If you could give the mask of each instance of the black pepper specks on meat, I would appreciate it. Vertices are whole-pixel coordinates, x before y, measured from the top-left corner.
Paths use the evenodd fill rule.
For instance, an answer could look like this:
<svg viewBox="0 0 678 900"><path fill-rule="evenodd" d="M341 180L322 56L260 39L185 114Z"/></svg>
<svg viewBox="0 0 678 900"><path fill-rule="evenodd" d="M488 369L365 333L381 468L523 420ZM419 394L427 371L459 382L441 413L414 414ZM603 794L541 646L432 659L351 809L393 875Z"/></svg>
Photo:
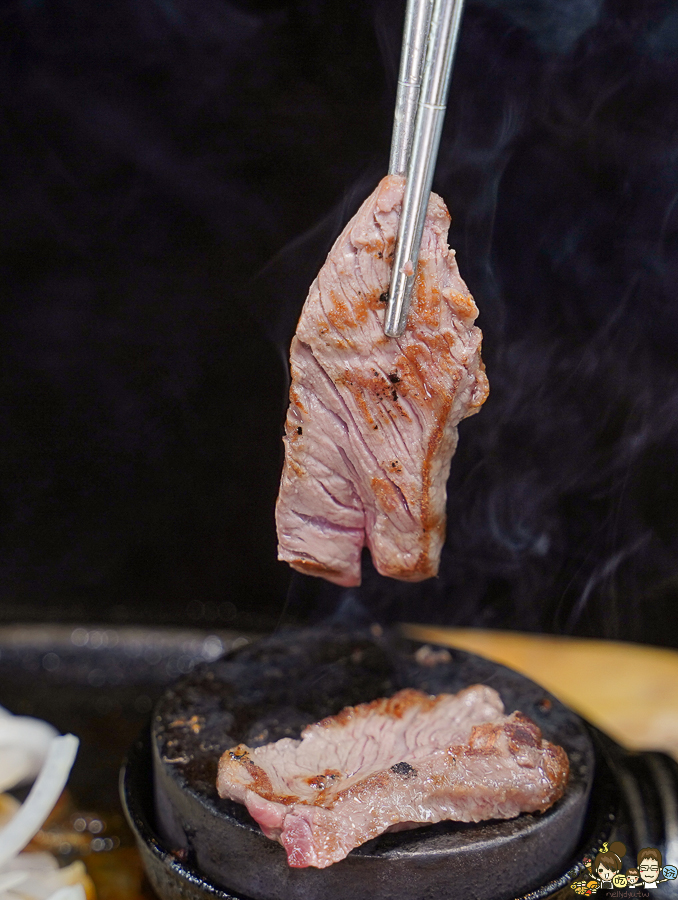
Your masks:
<svg viewBox="0 0 678 900"><path fill-rule="evenodd" d="M379 300L380 302L387 303L388 301L388 292L384 292L380 295Z"/></svg>
<svg viewBox="0 0 678 900"><path fill-rule="evenodd" d="M404 761L401 761L391 766L391 771L395 774L407 778L415 777L417 774L417 770L408 763Z"/></svg>
<svg viewBox="0 0 678 900"><path fill-rule="evenodd" d="M401 381L401 380L400 376L396 373L390 373L388 377L392 384L396 384Z"/></svg>
<svg viewBox="0 0 678 900"><path fill-rule="evenodd" d="M394 388L391 393L392 398L394 402L397 402L398 398L398 396L397 392Z"/></svg>
<svg viewBox="0 0 678 900"><path fill-rule="evenodd" d="M297 433L298 435L302 435L303 431L302 427L300 425L297 429Z"/></svg>

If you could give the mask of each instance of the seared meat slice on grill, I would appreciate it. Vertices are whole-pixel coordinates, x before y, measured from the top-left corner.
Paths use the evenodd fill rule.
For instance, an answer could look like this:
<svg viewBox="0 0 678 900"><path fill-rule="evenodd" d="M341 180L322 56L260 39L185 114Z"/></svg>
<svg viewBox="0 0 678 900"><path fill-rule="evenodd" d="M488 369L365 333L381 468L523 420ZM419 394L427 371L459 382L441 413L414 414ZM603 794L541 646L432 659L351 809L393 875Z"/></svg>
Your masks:
<svg viewBox="0 0 678 900"><path fill-rule="evenodd" d="M395 340L383 335L385 309L404 181L391 175L384 179L340 235L311 287L292 342L290 404L286 422L284 465L276 513L280 557L294 568L346 586L359 585L361 548L367 544L379 573L408 581L419 581L437 574L445 532L446 483L460 420L478 411L488 394L488 385L480 355L481 333L473 324L478 312L446 241L450 218L442 199L431 194L425 225L415 290L405 335Z"/></svg>
<svg viewBox="0 0 678 900"><path fill-rule="evenodd" d="M433 697L412 689L401 690L395 696L348 708L303 730L301 740L286 739L254 749L242 744L226 752L220 759L217 786L220 796L243 802L266 836L283 844L291 867L325 867L345 857L355 847L402 823L430 824L447 819L470 822L514 817L523 812L544 811L563 795L570 767L564 749L544 741L538 726L518 711L507 717L497 691L478 684L455 695L443 694Z"/></svg>

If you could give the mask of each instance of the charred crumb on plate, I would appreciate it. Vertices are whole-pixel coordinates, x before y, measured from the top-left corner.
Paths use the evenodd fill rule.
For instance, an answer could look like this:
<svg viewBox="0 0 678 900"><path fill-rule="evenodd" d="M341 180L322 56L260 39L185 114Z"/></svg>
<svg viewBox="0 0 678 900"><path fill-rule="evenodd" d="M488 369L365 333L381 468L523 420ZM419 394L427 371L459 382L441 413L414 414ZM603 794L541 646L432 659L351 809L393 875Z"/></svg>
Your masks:
<svg viewBox="0 0 678 900"><path fill-rule="evenodd" d="M423 645L417 649L414 655L415 660L422 666L431 668L437 665L451 662L452 656L448 649L442 648L435 649L429 645Z"/></svg>
<svg viewBox="0 0 678 900"><path fill-rule="evenodd" d="M206 721L203 716L194 715L187 719L177 719L169 724L168 728L175 728L190 729L195 734L199 734Z"/></svg>

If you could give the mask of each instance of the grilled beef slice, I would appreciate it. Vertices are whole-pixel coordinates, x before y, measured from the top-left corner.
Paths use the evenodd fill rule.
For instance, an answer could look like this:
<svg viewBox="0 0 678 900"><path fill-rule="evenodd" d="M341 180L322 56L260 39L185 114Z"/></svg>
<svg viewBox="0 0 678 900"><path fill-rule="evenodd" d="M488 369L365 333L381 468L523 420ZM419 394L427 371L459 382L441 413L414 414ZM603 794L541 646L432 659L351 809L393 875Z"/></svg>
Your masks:
<svg viewBox="0 0 678 900"><path fill-rule="evenodd" d="M564 750L543 740L539 728L519 711L507 717L497 691L478 684L455 695L443 694L433 697L413 689L404 689L392 697L348 708L303 730L300 740L284 739L252 750L243 743L223 754L219 764L217 786L220 796L243 802L266 836L284 845L290 867L325 867L344 858L353 848L391 828L438 822L447 819L469 822L516 817L521 812L544 811L563 795L570 767Z"/></svg>
<svg viewBox="0 0 678 900"><path fill-rule="evenodd" d="M384 179L340 235L311 287L292 342L290 404L286 421L285 460L276 512L280 558L298 570L347 586L361 584L360 555L366 543L379 573L407 581L419 581L437 574L445 530L446 483L460 420L478 411L489 392L480 353L481 333L473 324L479 311L458 272L455 255L446 242L450 219L443 201L433 193L429 202L414 293L405 335L393 340L382 332L404 181L392 175Z"/></svg>

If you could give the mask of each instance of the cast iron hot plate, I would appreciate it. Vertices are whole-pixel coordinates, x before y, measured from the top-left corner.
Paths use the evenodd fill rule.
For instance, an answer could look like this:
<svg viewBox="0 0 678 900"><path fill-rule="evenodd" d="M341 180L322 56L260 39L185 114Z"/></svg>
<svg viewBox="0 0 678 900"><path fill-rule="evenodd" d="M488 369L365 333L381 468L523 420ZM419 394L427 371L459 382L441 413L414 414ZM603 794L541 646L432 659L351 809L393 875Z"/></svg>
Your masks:
<svg viewBox="0 0 678 900"><path fill-rule="evenodd" d="M200 668L165 693L155 710L150 751L145 742L131 755L123 788L131 820L142 844L152 881L163 898L185 897L186 881L209 896L245 897L254 900L319 900L326 897L391 898L465 897L492 900L517 896L556 880L569 868L585 833L594 841L610 824L611 804L598 820L584 827L594 770L594 747L586 724L542 688L507 668L462 651L452 651L432 664L415 655L419 645L390 636L319 629L275 635ZM238 743L259 744L298 734L305 725L343 708L411 686L430 693L455 692L473 683L487 683L499 691L508 713L519 708L537 723L547 739L564 746L571 761L571 778L564 797L544 814L475 825L449 822L375 838L329 869L289 869L283 848L266 838L241 805L218 799L214 785L218 758L225 749ZM140 779L148 779L153 768L156 826L149 796L140 789Z"/></svg>

